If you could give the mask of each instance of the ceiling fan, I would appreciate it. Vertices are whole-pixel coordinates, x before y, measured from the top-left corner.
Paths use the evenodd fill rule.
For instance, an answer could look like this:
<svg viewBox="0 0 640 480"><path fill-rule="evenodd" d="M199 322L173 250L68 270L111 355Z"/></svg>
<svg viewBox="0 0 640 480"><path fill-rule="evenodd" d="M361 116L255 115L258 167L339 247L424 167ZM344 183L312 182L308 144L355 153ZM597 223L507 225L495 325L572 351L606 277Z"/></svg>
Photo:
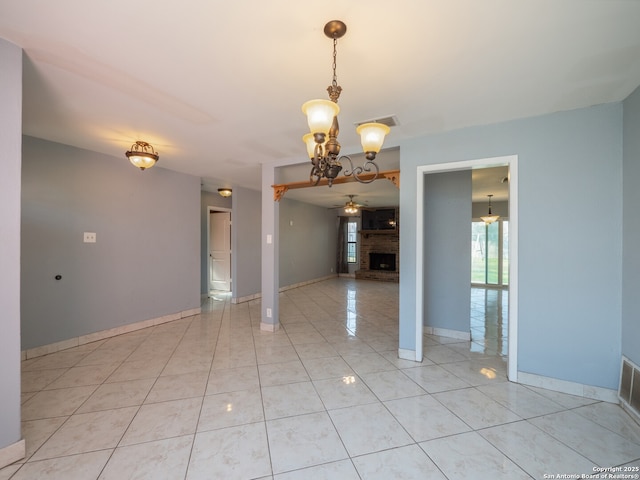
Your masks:
<svg viewBox="0 0 640 480"><path fill-rule="evenodd" d="M343 205L337 205L332 208L343 208L345 213L351 215L357 214L359 210L367 206L360 204L353 201L353 198L358 195L345 195L350 199Z"/></svg>

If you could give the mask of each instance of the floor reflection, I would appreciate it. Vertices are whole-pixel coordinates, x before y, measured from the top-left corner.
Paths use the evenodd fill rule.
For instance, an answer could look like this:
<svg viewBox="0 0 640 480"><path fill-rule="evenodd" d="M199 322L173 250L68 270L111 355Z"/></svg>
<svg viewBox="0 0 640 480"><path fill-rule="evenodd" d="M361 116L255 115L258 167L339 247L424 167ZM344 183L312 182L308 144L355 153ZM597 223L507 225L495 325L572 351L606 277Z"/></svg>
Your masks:
<svg viewBox="0 0 640 480"><path fill-rule="evenodd" d="M471 287L471 316L470 320L471 338L471 351L494 355L507 356L508 352L508 289Z"/></svg>
<svg viewBox="0 0 640 480"><path fill-rule="evenodd" d="M357 318L356 297L357 291L354 289L348 289L346 298L347 302L347 311L346 326L351 336L355 336L357 333Z"/></svg>

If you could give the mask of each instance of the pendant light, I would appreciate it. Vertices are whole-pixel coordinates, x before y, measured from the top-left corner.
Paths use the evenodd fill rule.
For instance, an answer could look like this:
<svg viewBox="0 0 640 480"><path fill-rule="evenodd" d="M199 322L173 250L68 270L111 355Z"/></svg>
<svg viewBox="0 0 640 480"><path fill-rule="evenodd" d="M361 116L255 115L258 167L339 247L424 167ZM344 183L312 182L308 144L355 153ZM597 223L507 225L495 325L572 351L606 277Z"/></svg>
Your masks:
<svg viewBox="0 0 640 480"><path fill-rule="evenodd" d="M492 214L491 199L493 195L486 195L489 197L488 214L489 215L482 216L480 217L483 222L487 225L493 223L499 219L499 215L496 215Z"/></svg>

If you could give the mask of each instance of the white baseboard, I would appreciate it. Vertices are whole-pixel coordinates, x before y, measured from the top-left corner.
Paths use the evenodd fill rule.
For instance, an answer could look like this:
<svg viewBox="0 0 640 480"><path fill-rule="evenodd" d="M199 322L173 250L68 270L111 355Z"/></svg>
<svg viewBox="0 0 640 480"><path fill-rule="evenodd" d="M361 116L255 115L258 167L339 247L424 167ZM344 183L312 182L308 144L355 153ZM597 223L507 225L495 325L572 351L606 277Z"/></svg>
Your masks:
<svg viewBox="0 0 640 480"><path fill-rule="evenodd" d="M17 442L0 449L0 469L15 462L24 458L26 454L26 444L24 439Z"/></svg>
<svg viewBox="0 0 640 480"><path fill-rule="evenodd" d="M292 289L323 281L329 279L334 278L338 275L333 274L328 276L318 278L285 286L279 288L279 292L283 292ZM240 297L236 297L231 299L231 304L237 304L262 298L262 293L257 293L251 295Z"/></svg>
<svg viewBox="0 0 640 480"><path fill-rule="evenodd" d="M21 358L24 360L49 354L97 341L150 327L159 325L191 316L196 315L201 313L201 307L191 309L163 316L145 320L77 337L21 351Z"/></svg>
<svg viewBox="0 0 640 480"><path fill-rule="evenodd" d="M470 341L471 337L470 332L461 331L446 329L435 327L423 326L423 334L426 334L439 336L457 339L466 341Z"/></svg>
<svg viewBox="0 0 640 480"><path fill-rule="evenodd" d="M260 325L260 329L261 331L274 332L278 331L280 327L280 323L272 324L261 322Z"/></svg>
<svg viewBox="0 0 640 480"><path fill-rule="evenodd" d="M262 297L262 293L258 293L254 294L242 297L236 297L231 299L231 303L233 304L237 304L246 302L258 299Z"/></svg>
<svg viewBox="0 0 640 480"><path fill-rule="evenodd" d="M399 348L398 351L398 357L401 359L406 360L413 361L417 363L421 363L421 360L417 360L416 357L416 352L415 350L403 349Z"/></svg>
<svg viewBox="0 0 640 480"><path fill-rule="evenodd" d="M334 278L338 276L337 274L332 274L327 276L317 278L310 280L289 285L285 286L279 288L279 292L283 292L292 289L323 281Z"/></svg>
<svg viewBox="0 0 640 480"><path fill-rule="evenodd" d="M542 388L559 392L606 402L618 404L619 402L616 391L610 389L582 384L524 372L518 371L518 383L531 386Z"/></svg>

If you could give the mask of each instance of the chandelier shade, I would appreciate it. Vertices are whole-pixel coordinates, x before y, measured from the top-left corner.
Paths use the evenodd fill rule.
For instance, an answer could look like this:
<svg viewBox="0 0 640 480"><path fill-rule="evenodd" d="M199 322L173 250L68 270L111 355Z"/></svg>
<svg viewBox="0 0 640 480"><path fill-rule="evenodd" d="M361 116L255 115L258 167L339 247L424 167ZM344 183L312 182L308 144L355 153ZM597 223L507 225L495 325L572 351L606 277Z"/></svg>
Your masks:
<svg viewBox="0 0 640 480"><path fill-rule="evenodd" d="M361 144L364 151L368 157L372 152L374 157L380 150L383 144L385 136L390 133L390 128L386 125L379 123L367 123L359 125L356 129L356 132L361 136Z"/></svg>
<svg viewBox="0 0 640 480"><path fill-rule="evenodd" d="M316 142L314 138L314 134L310 133L308 133L304 135L302 139L306 146L308 155L311 159L313 159L315 155Z"/></svg>
<svg viewBox="0 0 640 480"><path fill-rule="evenodd" d="M329 100L316 99L305 102L302 106L303 113L307 116L307 120L310 131L313 136L319 134L328 135L333 123L333 119L337 116L340 110L337 104Z"/></svg>
<svg viewBox="0 0 640 480"><path fill-rule="evenodd" d="M142 141L137 141L132 146L130 150L125 153L126 156L134 166L138 167L143 171L154 166L159 159L159 155L149 143Z"/></svg>

